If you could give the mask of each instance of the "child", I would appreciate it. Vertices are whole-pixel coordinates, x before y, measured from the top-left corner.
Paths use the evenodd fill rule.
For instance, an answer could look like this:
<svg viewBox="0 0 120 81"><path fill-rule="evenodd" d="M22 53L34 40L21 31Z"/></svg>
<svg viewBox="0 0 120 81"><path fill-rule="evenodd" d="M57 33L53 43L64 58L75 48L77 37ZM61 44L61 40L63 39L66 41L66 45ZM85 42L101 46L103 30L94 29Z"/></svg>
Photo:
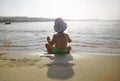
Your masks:
<svg viewBox="0 0 120 81"><path fill-rule="evenodd" d="M48 35L47 40L48 44L45 45L46 49L47 47L47 51L48 53L61 54L65 54L70 52L71 48L69 45L67 48L67 43L69 42L70 44L71 40L68 34L65 34L64 31L66 30L67 26L67 25L61 18L57 18L55 21L54 29L56 33L57 32L58 33L54 35L52 39L52 41Z"/></svg>

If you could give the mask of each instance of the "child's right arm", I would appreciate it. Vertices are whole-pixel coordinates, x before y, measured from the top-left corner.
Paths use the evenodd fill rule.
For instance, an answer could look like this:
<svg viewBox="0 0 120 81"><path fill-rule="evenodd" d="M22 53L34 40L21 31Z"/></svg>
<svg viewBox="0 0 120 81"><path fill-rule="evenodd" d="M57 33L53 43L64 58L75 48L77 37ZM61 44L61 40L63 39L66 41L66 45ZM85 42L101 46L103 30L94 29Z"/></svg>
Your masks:
<svg viewBox="0 0 120 81"><path fill-rule="evenodd" d="M48 43L51 43L49 44L54 45L55 41L55 38L53 36L52 41L48 35L47 39Z"/></svg>
<svg viewBox="0 0 120 81"><path fill-rule="evenodd" d="M50 37L48 35L47 40L49 43L50 41Z"/></svg>

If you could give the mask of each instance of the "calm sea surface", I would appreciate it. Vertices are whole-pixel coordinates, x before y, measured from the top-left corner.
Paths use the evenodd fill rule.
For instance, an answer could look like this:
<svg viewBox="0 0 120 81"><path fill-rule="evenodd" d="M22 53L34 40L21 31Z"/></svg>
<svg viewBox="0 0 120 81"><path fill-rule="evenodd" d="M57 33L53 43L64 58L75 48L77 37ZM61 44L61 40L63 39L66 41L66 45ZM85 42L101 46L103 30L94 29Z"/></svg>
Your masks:
<svg viewBox="0 0 120 81"><path fill-rule="evenodd" d="M68 33L71 38L73 42L70 44L72 48L72 53L97 53L116 54L120 54L120 21L67 21L68 29L64 32ZM46 37L48 36L52 37L52 36L54 33L53 28L54 22L20 22L18 23L12 23L9 25L5 25L4 23L0 23L0 52L41 52L39 53L47 51L46 50L44 46L46 42Z"/></svg>

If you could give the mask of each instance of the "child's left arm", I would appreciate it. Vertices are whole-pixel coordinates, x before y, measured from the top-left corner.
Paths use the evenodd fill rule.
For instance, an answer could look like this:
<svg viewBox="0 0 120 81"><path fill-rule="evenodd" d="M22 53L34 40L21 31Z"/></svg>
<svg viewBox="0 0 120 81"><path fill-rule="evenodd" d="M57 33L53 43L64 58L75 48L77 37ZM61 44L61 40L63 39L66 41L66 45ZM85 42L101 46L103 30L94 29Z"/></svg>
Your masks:
<svg viewBox="0 0 120 81"><path fill-rule="evenodd" d="M67 35L67 40L69 43L72 42L72 41L68 34Z"/></svg>

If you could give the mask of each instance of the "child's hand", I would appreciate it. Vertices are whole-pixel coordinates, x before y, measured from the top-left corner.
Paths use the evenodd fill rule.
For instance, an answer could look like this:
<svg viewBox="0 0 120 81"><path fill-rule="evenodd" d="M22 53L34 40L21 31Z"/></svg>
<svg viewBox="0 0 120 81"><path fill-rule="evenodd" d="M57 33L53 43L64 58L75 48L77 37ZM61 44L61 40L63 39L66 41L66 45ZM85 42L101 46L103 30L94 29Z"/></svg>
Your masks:
<svg viewBox="0 0 120 81"><path fill-rule="evenodd" d="M50 37L48 35L47 40L50 41Z"/></svg>

